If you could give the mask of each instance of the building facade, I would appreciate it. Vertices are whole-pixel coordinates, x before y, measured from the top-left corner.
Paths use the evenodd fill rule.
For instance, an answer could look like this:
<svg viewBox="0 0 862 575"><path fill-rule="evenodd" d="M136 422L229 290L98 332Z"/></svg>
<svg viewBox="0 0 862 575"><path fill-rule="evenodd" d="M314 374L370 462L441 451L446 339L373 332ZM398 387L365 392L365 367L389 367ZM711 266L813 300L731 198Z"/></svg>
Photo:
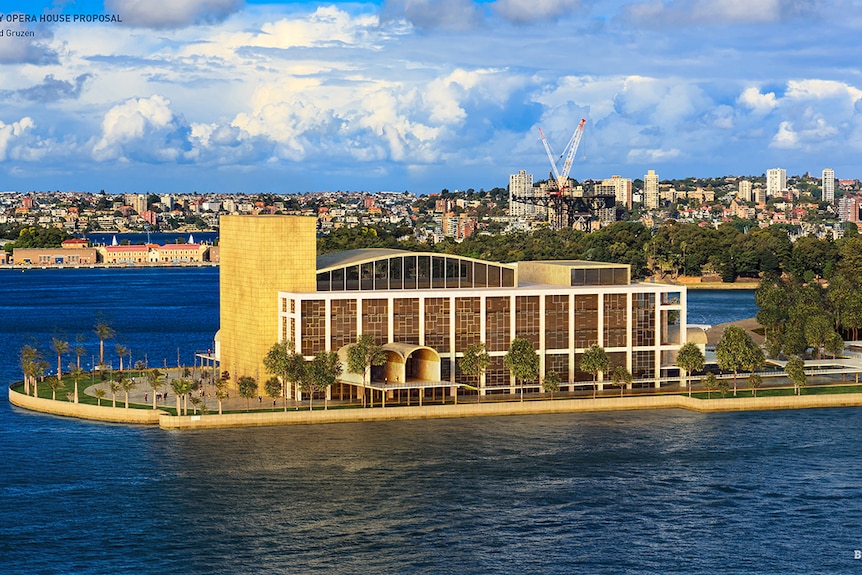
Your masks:
<svg viewBox="0 0 862 575"><path fill-rule="evenodd" d="M537 391L544 376L554 370L568 389L592 385L592 376L579 370L580 357L591 344L602 345L614 366L625 366L634 374L636 387L659 387L662 377L676 372L675 357L686 336L686 294L685 287L631 282L629 266L581 261L553 261L504 264L451 255L384 249L354 250L315 257L315 218L282 216L228 216L222 218L220 283L221 297L221 323L215 350L222 370L228 370L233 380L248 374L260 381L268 376L261 362L274 342L293 340L297 351L310 360L319 351L335 351L346 360L346 350L361 335L371 335L387 354L386 364L372 370L367 383L363 375L344 372L334 395L351 397L365 383L384 397L403 390L439 390L451 394L459 386L471 386L475 394L513 393L517 386L502 362L514 337L530 340L540 359L540 377L524 386ZM461 372L458 361L469 345L484 342L492 363L479 382Z"/></svg>
<svg viewBox="0 0 862 575"><path fill-rule="evenodd" d="M740 180L738 184L738 197L743 201L747 202L751 202L755 200L753 193L752 182L747 180Z"/></svg>
<svg viewBox="0 0 862 575"><path fill-rule="evenodd" d="M834 202L835 196L835 176L834 169L830 168L826 168L822 170L822 201L830 202Z"/></svg>
<svg viewBox="0 0 862 575"><path fill-rule="evenodd" d="M608 193L614 194L616 203L625 206L627 210L632 210L632 180L628 178L624 178L615 174L612 178L604 179L596 188L596 192L600 194Z"/></svg>
<svg viewBox="0 0 862 575"><path fill-rule="evenodd" d="M786 170L781 168L768 169L766 175L766 196L769 197L781 196L787 190L786 179Z"/></svg>
<svg viewBox="0 0 862 575"><path fill-rule="evenodd" d="M647 174L644 177L644 205L646 209L654 209L658 208L660 198L659 177L654 170L649 170Z"/></svg>

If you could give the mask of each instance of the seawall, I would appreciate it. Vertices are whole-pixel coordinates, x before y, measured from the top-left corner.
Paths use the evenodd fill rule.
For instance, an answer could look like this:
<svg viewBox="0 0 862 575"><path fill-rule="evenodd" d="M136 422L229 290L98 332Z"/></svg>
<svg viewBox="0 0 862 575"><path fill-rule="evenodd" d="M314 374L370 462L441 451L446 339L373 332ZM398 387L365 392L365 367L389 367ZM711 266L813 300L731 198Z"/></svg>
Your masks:
<svg viewBox="0 0 862 575"><path fill-rule="evenodd" d="M154 425L159 423L160 415L166 413L160 410L98 406L39 398L34 397L14 391L10 386L8 393L10 403L19 407L35 411L56 415L117 423Z"/></svg>
<svg viewBox="0 0 862 575"><path fill-rule="evenodd" d="M223 415L175 416L166 413L159 417L159 426L165 429L197 429L341 423L496 416L666 409L686 409L701 413L862 406L862 393L801 396L751 398L735 398L704 400L677 395L613 398L552 400L491 403L461 403L457 405L441 405L360 409L340 409L309 411L231 413Z"/></svg>

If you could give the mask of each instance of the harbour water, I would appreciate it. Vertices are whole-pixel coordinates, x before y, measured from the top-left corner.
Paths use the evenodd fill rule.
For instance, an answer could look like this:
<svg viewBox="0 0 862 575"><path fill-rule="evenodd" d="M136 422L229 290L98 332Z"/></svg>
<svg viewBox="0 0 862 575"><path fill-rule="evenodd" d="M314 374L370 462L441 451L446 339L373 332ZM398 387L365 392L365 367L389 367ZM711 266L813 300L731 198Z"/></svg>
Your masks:
<svg viewBox="0 0 862 575"><path fill-rule="evenodd" d="M133 357L154 364L188 362L195 350L208 349L218 322L218 271L210 268L142 270L0 270L0 382L4 383L0 405L0 573L55 574L178 573L244 574L259 573L521 573L858 573L862 567L854 552L862 547L862 454L855 438L862 428L862 409L846 409L704 415L678 411L513 417L184 432L86 422L28 413L8 405L5 388L18 375L17 352L29 340L47 352L51 335L87 335L87 363L99 352L92 327L98 315L117 329L117 341L132 349ZM736 302L719 304L727 314L750 304L752 292L731 292ZM690 292L691 307L709 306L710 292Z"/></svg>

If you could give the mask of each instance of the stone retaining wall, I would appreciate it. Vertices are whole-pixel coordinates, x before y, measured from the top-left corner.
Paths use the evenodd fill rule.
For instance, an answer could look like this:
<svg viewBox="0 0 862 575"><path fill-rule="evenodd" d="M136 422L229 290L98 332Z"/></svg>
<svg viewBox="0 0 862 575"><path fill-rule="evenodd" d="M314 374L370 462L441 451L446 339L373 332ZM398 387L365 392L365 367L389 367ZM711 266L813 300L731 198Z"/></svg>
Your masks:
<svg viewBox="0 0 862 575"><path fill-rule="evenodd" d="M732 398L705 400L676 395L614 398L517 401L510 402L464 403L458 404L360 409L356 408L342 409L259 412L181 416L174 416L161 410L116 408L36 398L17 392L9 388L9 399L12 404L24 408L51 414L120 423L141 424L156 424L165 429L196 429L341 423L518 415L664 409L685 409L702 413L743 411L862 406L862 393L746 398Z"/></svg>
<svg viewBox="0 0 862 575"><path fill-rule="evenodd" d="M174 416L167 414L160 416L159 426L166 429L193 429L359 422L516 415L636 410L679 408L700 412L718 412L862 406L862 393L822 395L704 400L677 395L668 395L641 397L558 400L494 403L462 403L458 405L441 405L363 409L335 409L324 411L284 411L196 416Z"/></svg>
<svg viewBox="0 0 862 575"><path fill-rule="evenodd" d="M9 401L14 405L23 408L50 414L87 419L118 423L155 425L159 423L159 416L165 412L160 410L110 407L68 402L34 397L20 393L10 388L8 389Z"/></svg>

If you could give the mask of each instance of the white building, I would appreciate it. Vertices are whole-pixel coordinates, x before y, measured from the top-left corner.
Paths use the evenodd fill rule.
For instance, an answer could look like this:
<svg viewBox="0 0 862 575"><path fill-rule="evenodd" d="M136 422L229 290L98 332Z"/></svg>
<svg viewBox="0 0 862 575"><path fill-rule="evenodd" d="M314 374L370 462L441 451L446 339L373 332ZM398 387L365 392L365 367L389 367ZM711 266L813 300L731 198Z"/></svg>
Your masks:
<svg viewBox="0 0 862 575"><path fill-rule="evenodd" d="M787 189L786 182L786 170L781 168L768 169L766 175L766 193L767 197L782 196L784 191Z"/></svg>
<svg viewBox="0 0 862 575"><path fill-rule="evenodd" d="M830 168L826 168L822 170L822 200L828 202L833 202L835 198L835 176L834 169Z"/></svg>
<svg viewBox="0 0 862 575"><path fill-rule="evenodd" d="M738 197L742 200L748 202L754 201L753 191L752 186L752 182L745 180L740 180L738 186Z"/></svg>
<svg viewBox="0 0 862 575"><path fill-rule="evenodd" d="M513 198L517 196L524 197L531 197L540 193L533 187L533 176L524 170L520 170L517 174L511 174L509 184L509 195L510 215L517 217L527 217L544 216L547 211L545 207L528 203L515 201Z"/></svg>
<svg viewBox="0 0 862 575"><path fill-rule="evenodd" d="M647 174L644 177L644 204L646 209L658 209L660 196L659 185L659 177L654 170L649 170Z"/></svg>

